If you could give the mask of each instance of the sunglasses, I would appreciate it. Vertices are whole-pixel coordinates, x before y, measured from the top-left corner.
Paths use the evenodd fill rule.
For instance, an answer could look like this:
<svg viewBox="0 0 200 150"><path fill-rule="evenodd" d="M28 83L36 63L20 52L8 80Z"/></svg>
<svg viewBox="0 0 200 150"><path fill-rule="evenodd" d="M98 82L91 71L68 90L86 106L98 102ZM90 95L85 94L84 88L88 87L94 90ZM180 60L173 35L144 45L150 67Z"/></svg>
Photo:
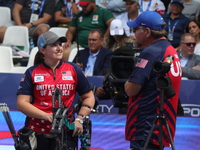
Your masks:
<svg viewBox="0 0 200 150"><path fill-rule="evenodd" d="M197 43L182 43L185 44L189 47L192 45L194 48L196 44Z"/></svg>
<svg viewBox="0 0 200 150"><path fill-rule="evenodd" d="M132 30L134 33L139 29L146 29L143 27L135 27L137 28L132 28Z"/></svg>

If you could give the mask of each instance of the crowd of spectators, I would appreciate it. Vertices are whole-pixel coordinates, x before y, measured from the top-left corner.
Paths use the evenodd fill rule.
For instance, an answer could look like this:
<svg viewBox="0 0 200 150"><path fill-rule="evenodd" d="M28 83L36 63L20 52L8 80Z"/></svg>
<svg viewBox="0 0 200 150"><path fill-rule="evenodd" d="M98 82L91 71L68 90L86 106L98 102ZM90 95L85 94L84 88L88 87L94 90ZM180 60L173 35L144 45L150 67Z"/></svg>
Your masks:
<svg viewBox="0 0 200 150"><path fill-rule="evenodd" d="M200 25L199 21L200 15L200 3L196 0L139 0L74 0L38 0L34 1L28 0L0 0L0 6L9 7L11 11L12 19L15 24L13 25L26 26L29 30L29 36L37 41L37 38L43 33L48 31L52 27L63 27L68 28L66 35L68 41L64 44L66 59L74 47L81 47L85 49L90 48L88 36L91 30L95 30L100 29L103 34L103 38L102 47L113 51L122 46L131 45L133 48L138 47L138 43L134 43L134 33L132 28L128 27L126 23L131 20L133 20L144 11L150 10L161 14L167 24L166 28L167 34L166 36L173 46L181 53L183 45L181 41L181 36L185 33L191 33L195 38L194 54L200 55ZM7 27L6 25L0 25L0 43L2 43ZM118 31L122 32L115 32L116 27Z"/></svg>

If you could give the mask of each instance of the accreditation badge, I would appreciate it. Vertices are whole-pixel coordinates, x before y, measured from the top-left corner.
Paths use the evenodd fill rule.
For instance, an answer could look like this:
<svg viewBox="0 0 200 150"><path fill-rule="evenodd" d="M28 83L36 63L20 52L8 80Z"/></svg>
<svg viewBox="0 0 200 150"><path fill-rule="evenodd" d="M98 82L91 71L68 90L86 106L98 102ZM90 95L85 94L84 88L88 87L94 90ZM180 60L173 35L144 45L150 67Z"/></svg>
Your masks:
<svg viewBox="0 0 200 150"><path fill-rule="evenodd" d="M173 32L169 31L168 34L168 39L171 41L173 41Z"/></svg>
<svg viewBox="0 0 200 150"><path fill-rule="evenodd" d="M39 16L40 15L32 13L30 18L30 22L33 22L38 20Z"/></svg>

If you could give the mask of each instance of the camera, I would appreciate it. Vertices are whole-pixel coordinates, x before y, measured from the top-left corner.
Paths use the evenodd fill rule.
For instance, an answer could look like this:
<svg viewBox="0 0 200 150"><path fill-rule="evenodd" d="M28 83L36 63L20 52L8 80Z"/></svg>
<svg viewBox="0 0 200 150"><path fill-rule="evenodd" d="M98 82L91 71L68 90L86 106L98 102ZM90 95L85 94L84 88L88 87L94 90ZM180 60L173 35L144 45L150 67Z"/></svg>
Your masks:
<svg viewBox="0 0 200 150"><path fill-rule="evenodd" d="M103 88L109 96L114 102L114 107L120 108L119 109L119 113L122 114L126 113L128 101L128 97L129 98L126 93L124 87L125 82L127 81L132 73L135 66L136 60L137 62L137 57L135 57L135 52L140 52L142 51L141 47L140 49L131 48L126 46L123 46L116 50L115 50L114 54L111 58L111 64L110 71L105 77L103 83Z"/></svg>
<svg viewBox="0 0 200 150"><path fill-rule="evenodd" d="M170 70L171 64L173 60L174 59L172 55L168 55L164 61L162 62L158 61L154 62L152 67L154 72L158 74L164 74L168 72Z"/></svg>
<svg viewBox="0 0 200 150"><path fill-rule="evenodd" d="M164 90L164 96L165 94L166 98L170 98L174 96L175 94L175 92L173 88L171 83L171 79L169 77L165 77L165 74L168 73L171 67L171 65L173 61L174 57L172 55L168 55L164 61L162 62L156 61L152 66L153 71L157 74L159 74L159 75L156 81L156 84L158 88Z"/></svg>

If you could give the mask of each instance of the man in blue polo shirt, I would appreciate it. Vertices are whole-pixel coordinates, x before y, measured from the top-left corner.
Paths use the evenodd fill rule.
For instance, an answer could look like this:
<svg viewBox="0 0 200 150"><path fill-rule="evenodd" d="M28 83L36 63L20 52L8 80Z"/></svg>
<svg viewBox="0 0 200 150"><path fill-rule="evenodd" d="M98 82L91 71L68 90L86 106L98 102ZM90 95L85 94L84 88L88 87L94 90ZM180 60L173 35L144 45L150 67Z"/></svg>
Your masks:
<svg viewBox="0 0 200 150"><path fill-rule="evenodd" d="M172 137L173 140L175 134L176 116L178 101L181 79L181 75L182 73L179 59L176 51L165 37L166 34L165 27L166 24L161 16L157 12L151 11L145 11L140 14L134 21L127 22L128 26L133 28L135 33L136 41L140 43L144 47L145 47L139 56L132 73L129 79L125 84L125 89L126 93L129 97L128 106L126 126L125 132L126 136L126 140L130 141L130 148L135 150L139 150L143 149L151 128L154 120L159 114L161 98L160 90L155 83L157 79L158 74L153 71L152 66L156 61L161 62L165 61L169 55L174 58L171 62L171 66L168 72L162 74L171 79L172 86L176 94L172 97L168 97L168 95L164 95L163 100L163 107L164 109L163 114L167 119ZM159 141L160 137L159 127L160 123L158 120L153 131L146 150L160 150L160 144L162 148L170 146L170 135L168 134L165 126L161 126L163 132L162 145Z"/></svg>
<svg viewBox="0 0 200 150"><path fill-rule="evenodd" d="M183 16L182 12L184 8L183 3L181 0L172 0L169 6L170 8L170 13L168 14L166 13L162 16L167 25L165 29L167 31L167 35L169 40L174 48L175 48L179 47L180 39L181 36L184 32L186 28L186 26L190 19L184 15Z"/></svg>

